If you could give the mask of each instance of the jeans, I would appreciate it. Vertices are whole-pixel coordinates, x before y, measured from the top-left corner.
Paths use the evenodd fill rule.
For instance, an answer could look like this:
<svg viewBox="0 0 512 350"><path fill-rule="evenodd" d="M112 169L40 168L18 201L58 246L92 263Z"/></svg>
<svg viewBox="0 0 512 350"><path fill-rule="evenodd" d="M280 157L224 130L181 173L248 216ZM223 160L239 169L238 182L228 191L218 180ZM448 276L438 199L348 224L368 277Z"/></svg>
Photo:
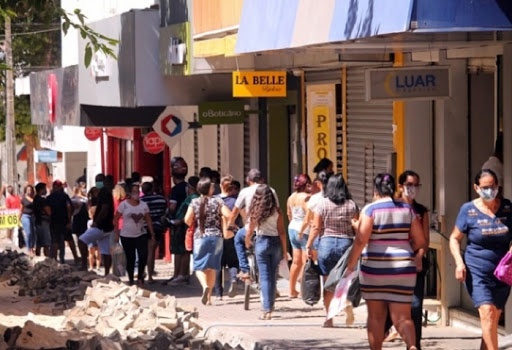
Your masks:
<svg viewBox="0 0 512 350"><path fill-rule="evenodd" d="M318 248L318 265L322 276L328 276L330 272L335 266L339 260L347 250L351 247L353 243L353 239L342 237L324 236L320 238Z"/></svg>
<svg viewBox="0 0 512 350"><path fill-rule="evenodd" d="M246 235L246 228L242 226L237 232L235 236L235 243L234 241L237 257L238 255L239 267L242 272L248 273L249 271L249 265L246 253L245 239Z"/></svg>
<svg viewBox="0 0 512 350"><path fill-rule="evenodd" d="M259 271L262 306L263 312L269 312L273 311L276 294L277 275L276 271L283 254L282 250L280 237L274 236L257 236L255 246L255 255Z"/></svg>
<svg viewBox="0 0 512 350"><path fill-rule="evenodd" d="M27 247L29 250L34 248L35 246L36 240L35 223L34 216L26 214L21 215L21 221L24 233L25 233L25 239Z"/></svg>
<svg viewBox="0 0 512 350"><path fill-rule="evenodd" d="M148 249L148 234L144 234L135 238L129 237L120 237L122 245L124 249L126 257L126 268L129 279L130 284L133 284L134 280L134 276L136 253L137 253L139 258L138 265L138 281L144 281L144 277L145 269L147 263Z"/></svg>

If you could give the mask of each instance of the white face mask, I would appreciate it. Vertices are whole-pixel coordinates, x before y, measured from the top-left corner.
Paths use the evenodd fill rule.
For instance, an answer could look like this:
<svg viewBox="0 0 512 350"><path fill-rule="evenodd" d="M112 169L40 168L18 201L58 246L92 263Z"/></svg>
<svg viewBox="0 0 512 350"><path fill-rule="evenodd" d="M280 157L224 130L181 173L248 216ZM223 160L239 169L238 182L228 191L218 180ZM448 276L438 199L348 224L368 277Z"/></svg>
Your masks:
<svg viewBox="0 0 512 350"><path fill-rule="evenodd" d="M498 191L498 189L492 188L478 188L478 191L477 191L480 197L485 201L491 201L495 199L497 195Z"/></svg>
<svg viewBox="0 0 512 350"><path fill-rule="evenodd" d="M415 199L416 196L418 191L418 187L414 186L404 186L404 192L403 190L404 196L405 196L411 199Z"/></svg>

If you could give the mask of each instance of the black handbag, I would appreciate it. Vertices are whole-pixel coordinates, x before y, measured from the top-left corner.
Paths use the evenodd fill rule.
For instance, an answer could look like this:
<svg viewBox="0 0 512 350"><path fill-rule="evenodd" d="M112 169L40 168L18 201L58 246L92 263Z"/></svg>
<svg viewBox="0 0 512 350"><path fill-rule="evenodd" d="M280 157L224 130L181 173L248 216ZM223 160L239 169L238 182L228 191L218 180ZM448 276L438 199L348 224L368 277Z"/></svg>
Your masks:
<svg viewBox="0 0 512 350"><path fill-rule="evenodd" d="M18 245L20 249L26 247L27 245L25 239L24 233L22 227L18 227Z"/></svg>
<svg viewBox="0 0 512 350"><path fill-rule="evenodd" d="M303 301L308 305L312 306L318 303L321 297L321 278L320 271L316 263L310 259L308 259L304 267L303 275L301 283L301 293Z"/></svg>

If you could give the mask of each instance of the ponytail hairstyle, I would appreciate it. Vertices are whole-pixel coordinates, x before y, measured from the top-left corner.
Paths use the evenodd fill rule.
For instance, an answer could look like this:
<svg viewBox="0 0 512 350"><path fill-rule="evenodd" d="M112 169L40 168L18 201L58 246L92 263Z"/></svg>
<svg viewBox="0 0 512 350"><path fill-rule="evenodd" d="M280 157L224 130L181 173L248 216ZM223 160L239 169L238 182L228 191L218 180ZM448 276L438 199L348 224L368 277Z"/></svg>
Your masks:
<svg viewBox="0 0 512 350"><path fill-rule="evenodd" d="M197 186L197 190L201 196L200 200L199 217L199 225L201 234L204 234L205 228L206 212L206 207L212 184L210 177L204 177L199 180Z"/></svg>
<svg viewBox="0 0 512 350"><path fill-rule="evenodd" d="M227 193L231 191L233 187L233 180L234 180L232 175L226 174L228 175L224 175L220 180L220 186L222 190L222 191Z"/></svg>
<svg viewBox="0 0 512 350"><path fill-rule="evenodd" d="M380 173L375 177L374 182L374 188L376 193L381 197L389 197L393 198L394 194L396 190L396 183L394 178L391 174L387 173Z"/></svg>
<svg viewBox="0 0 512 350"><path fill-rule="evenodd" d="M305 192L307 188L311 183L311 180L308 174L299 174L294 177L293 182L294 191L299 192Z"/></svg>

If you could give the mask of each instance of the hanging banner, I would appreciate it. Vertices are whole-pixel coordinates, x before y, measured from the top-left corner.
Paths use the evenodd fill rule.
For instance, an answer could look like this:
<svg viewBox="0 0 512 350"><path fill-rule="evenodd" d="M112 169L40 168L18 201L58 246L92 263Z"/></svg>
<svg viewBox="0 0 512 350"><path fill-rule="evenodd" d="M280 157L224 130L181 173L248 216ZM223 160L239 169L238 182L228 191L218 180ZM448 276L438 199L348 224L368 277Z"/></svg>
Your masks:
<svg viewBox="0 0 512 350"><path fill-rule="evenodd" d="M307 113L307 144L308 172L312 175L314 166L323 158L330 158L335 164L336 154L336 96L334 84L323 84L319 85L310 85L306 86Z"/></svg>
<svg viewBox="0 0 512 350"><path fill-rule="evenodd" d="M0 229L14 228L19 226L19 210L7 209L0 209Z"/></svg>
<svg viewBox="0 0 512 350"><path fill-rule="evenodd" d="M237 71L232 73L233 97L286 97L287 87L286 71Z"/></svg>

